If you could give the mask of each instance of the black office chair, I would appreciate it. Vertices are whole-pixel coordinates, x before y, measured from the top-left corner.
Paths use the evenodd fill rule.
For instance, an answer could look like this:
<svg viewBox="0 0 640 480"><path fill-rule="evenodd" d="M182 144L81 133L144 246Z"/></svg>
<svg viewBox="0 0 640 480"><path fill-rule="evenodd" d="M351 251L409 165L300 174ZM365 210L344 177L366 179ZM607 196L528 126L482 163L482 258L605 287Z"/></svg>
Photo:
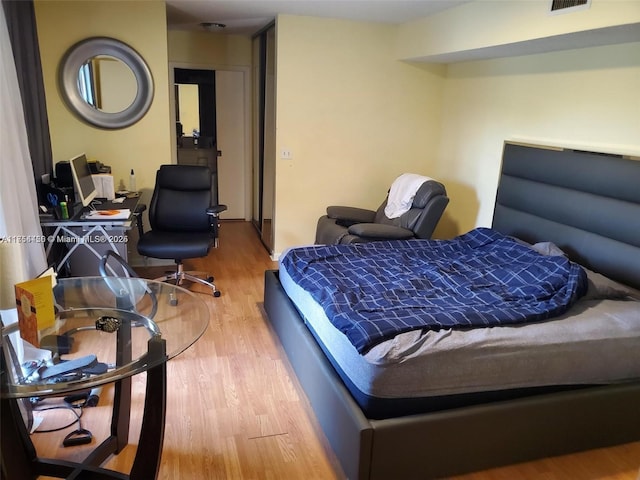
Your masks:
<svg viewBox="0 0 640 480"><path fill-rule="evenodd" d="M143 233L137 245L138 252L143 256L161 259L173 259L176 264L176 271L160 278L161 281L174 281L177 285L187 280L210 287L214 296L220 296L220 292L213 283L213 277L204 279L183 271L183 259L206 257L212 247L217 247L218 243L219 215L227 209L226 205L213 205L213 199L217 198L217 185L213 184L211 170L205 166L179 165L162 165L157 172L155 187L149 208L150 231Z"/></svg>

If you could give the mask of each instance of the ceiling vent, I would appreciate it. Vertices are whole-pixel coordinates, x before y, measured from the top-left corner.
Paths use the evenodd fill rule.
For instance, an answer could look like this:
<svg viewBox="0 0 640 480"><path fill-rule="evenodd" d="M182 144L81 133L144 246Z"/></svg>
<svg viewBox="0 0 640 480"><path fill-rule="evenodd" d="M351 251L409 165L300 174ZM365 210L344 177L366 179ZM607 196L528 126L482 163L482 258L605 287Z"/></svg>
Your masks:
<svg viewBox="0 0 640 480"><path fill-rule="evenodd" d="M550 13L566 13L575 11L580 10L589 9L592 0L551 0L550 5Z"/></svg>

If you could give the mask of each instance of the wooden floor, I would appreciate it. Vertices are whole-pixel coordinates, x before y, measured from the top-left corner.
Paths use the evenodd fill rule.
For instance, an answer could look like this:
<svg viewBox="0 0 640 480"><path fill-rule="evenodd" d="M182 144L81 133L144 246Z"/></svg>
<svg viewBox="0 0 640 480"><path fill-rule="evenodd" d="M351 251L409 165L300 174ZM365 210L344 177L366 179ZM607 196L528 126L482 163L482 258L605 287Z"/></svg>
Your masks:
<svg viewBox="0 0 640 480"><path fill-rule="evenodd" d="M340 479L344 477L314 418L313 414L276 338L269 328L262 307L264 270L277 267L267 254L252 226L245 222L224 222L220 232L220 246L205 259L186 263L187 269L206 270L214 274L222 296L218 298L202 294L211 312L210 326L202 338L192 347L168 363L168 399L166 428L160 478L165 480L256 479ZM640 441L621 446L532 462L455 477L459 480L541 480L640 480ZM135 450L142 406L145 374L133 378L134 412L129 446L105 466L128 473ZM40 455L76 459L82 458L85 447L60 448L61 442L68 431L32 435ZM85 410L82 426L91 430L98 441L107 434L110 411L109 404L110 390L104 389L99 407ZM152 278L159 276L163 268L138 269L141 276Z"/></svg>

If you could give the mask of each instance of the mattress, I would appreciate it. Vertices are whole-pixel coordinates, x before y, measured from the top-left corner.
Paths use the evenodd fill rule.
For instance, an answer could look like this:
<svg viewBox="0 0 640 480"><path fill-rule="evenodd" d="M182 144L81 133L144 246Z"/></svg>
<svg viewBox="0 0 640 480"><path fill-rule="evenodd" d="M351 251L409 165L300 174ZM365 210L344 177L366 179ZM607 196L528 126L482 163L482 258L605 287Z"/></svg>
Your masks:
<svg viewBox="0 0 640 480"><path fill-rule="evenodd" d="M487 401L553 390L630 381L640 379L640 293L587 270L590 290L567 313L550 320L522 325L467 329L445 329L437 331L416 330L400 334L375 346L361 355L344 335L332 325L321 306L314 301L310 293L299 286L280 264L280 282L314 336L358 403L371 418L380 418Z"/></svg>

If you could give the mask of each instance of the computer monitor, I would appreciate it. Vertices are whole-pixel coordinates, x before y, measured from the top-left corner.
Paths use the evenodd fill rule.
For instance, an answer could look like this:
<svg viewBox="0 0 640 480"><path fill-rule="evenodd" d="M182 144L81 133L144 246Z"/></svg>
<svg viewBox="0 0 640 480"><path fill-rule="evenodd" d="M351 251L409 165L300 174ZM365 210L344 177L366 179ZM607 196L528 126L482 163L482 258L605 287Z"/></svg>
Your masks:
<svg viewBox="0 0 640 480"><path fill-rule="evenodd" d="M80 154L70 160L70 165L76 191L76 200L85 207L89 206L92 200L96 197L97 193L93 178L91 174L85 154Z"/></svg>

